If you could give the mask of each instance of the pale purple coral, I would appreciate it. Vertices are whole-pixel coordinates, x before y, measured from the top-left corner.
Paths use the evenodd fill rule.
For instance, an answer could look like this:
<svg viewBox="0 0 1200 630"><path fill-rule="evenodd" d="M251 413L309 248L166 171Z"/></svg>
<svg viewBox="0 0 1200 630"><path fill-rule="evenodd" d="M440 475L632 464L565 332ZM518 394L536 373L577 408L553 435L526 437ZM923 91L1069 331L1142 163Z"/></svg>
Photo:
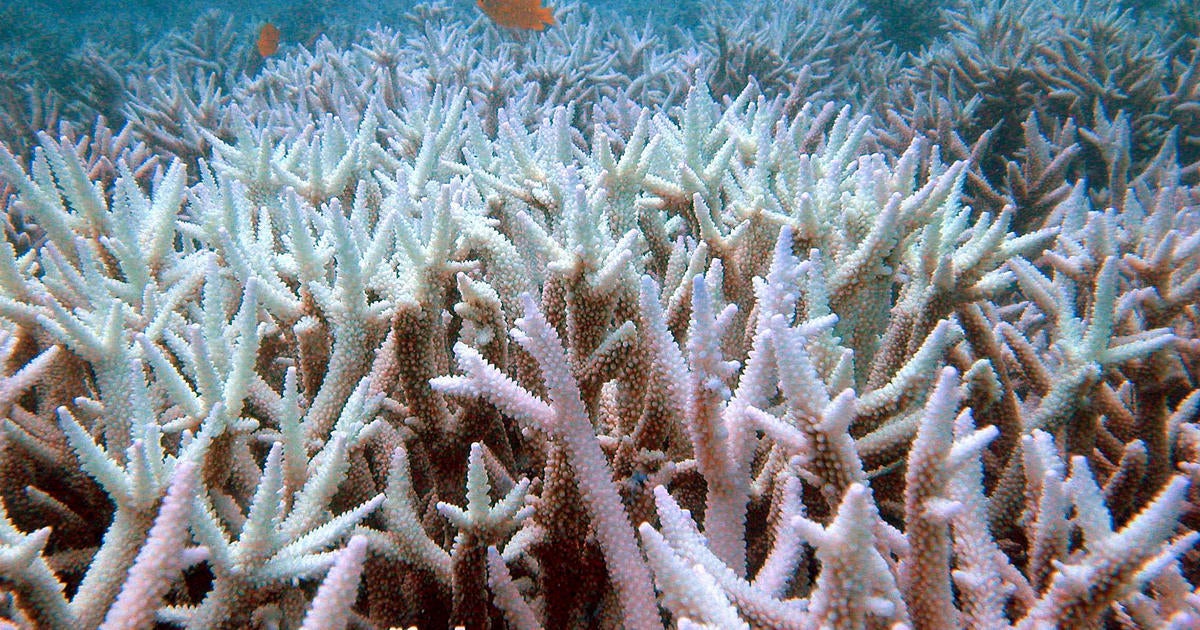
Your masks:
<svg viewBox="0 0 1200 630"><path fill-rule="evenodd" d="M638 107L614 97L582 116L554 99L591 98L585 87L538 99L510 84L502 108L472 85L425 89L402 78L454 76L459 51L432 51L425 69L399 53L400 39L377 36L368 47L340 51L328 42L276 62L238 93L233 136L195 130L213 148L195 165L174 159L149 177L124 158L103 178L69 142L47 136L28 165L0 143L0 177L15 190L12 202L45 236L26 252L0 241L0 590L8 596L0 618L33 627L359 627L424 626L777 628L1187 626L1200 620L1194 553L1200 437L1197 193L1168 152L1128 189L1122 212L1094 210L1084 183L1062 192L1038 229L1014 231L1020 207L980 213L963 204L974 164L943 159L926 138L914 137L894 154L878 152L880 128L850 108L767 98L753 85L721 101L693 76L684 91ZM599 77L620 55L592 40L574 57L521 60L532 67ZM268 116L254 114L297 77L320 77L326 90ZM665 70L628 91L647 95L670 89ZM560 36L596 33L567 15ZM567 40L533 43L537 55L549 55ZM447 26L442 44L467 37Z"/></svg>

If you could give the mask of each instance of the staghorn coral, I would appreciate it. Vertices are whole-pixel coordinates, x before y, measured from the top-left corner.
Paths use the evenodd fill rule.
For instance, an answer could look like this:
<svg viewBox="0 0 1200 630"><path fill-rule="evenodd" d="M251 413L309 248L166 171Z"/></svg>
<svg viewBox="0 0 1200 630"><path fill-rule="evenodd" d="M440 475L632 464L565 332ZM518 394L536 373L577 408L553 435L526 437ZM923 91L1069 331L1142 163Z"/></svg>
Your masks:
<svg viewBox="0 0 1200 630"><path fill-rule="evenodd" d="M864 18L864 9L858 4L844 0L832 0L820 2L786 2L775 5L755 5L748 10L745 5L725 2L708 11L692 44L709 53L703 64L710 89L720 94L736 93L751 80L758 82L765 93L773 95L791 90L800 90L807 96L867 102L876 96L870 91L879 84L863 79L874 72L885 73L876 64L887 65L894 60L883 54L883 44L876 19Z"/></svg>
<svg viewBox="0 0 1200 630"><path fill-rule="evenodd" d="M906 70L905 88L884 106L894 129L884 141L893 148L905 146L916 134L931 137L957 159L971 159L974 167L968 192L973 203L996 212L1011 203L1025 214L1018 222L1022 228L1036 226L1061 198L1065 179L1087 178L1097 204L1124 208L1127 181L1151 167L1161 151L1178 151L1177 159L1192 173L1200 156L1195 150L1196 112L1200 74L1196 70L1194 34L1173 31L1114 2L1093 2L1069 7L1067 3L987 2L946 11L951 34L946 41L932 44Z"/></svg>
<svg viewBox="0 0 1200 630"><path fill-rule="evenodd" d="M1121 178L1121 205L1059 165L1075 140L1041 115L1022 118L1029 152L1012 168L1032 184L997 208L966 205L978 163L914 130L889 154L885 129L853 109L748 86L731 95L700 75L664 69L649 29L607 40L566 9L560 34L521 53L486 25L431 27L416 45L383 28L352 50L324 40L237 82L209 107L226 131L194 122L179 152L134 126L84 139L70 129L38 136L31 160L0 143L0 181L11 190L4 204L32 238L0 246L0 617L28 627L661 627L664 621L680 627L1187 627L1198 622L1196 558L1200 395L1200 196L1173 141L1132 172L1114 158L1108 185ZM470 39L512 56L486 62L457 44ZM1092 128L1124 147L1121 116ZM524 83L499 78L514 66L527 72Z"/></svg>

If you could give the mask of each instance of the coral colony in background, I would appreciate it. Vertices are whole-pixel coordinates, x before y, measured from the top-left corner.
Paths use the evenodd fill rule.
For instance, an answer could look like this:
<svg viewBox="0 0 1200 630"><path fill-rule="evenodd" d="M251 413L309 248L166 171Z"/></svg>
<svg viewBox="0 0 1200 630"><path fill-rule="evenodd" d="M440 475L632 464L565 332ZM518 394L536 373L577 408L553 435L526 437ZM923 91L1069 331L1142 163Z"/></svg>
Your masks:
<svg viewBox="0 0 1200 630"><path fill-rule="evenodd" d="M912 7L910 31L872 3L790 1L705 7L693 28L666 7L649 16L628 9L482 0L479 6L419 6L394 25L308 37L297 27L209 14L186 30L132 48L90 43L61 58L63 73L12 40L4 46L0 98L0 201L7 219L0 260L0 627L19 628L793 628L1200 628L1200 615L1200 41L1196 5L1024 0Z"/></svg>

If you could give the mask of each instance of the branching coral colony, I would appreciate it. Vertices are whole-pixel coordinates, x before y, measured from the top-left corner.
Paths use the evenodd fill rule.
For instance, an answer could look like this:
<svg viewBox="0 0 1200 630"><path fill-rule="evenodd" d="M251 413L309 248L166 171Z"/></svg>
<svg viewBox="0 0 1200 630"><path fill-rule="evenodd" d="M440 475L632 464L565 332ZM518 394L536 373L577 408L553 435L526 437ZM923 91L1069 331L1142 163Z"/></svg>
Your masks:
<svg viewBox="0 0 1200 630"><path fill-rule="evenodd" d="M877 153L873 122L846 109L764 97L753 86L721 103L696 81L675 110L608 100L583 129L569 106L528 121L517 102L486 116L465 89L400 93L391 79L365 84L363 102L337 101L325 116L229 114L237 139L200 131L205 158L146 157L144 146L122 140L107 151L45 134L30 165L0 143L0 179L16 192L6 203L35 238L0 242L0 614L11 626L41 628L287 628L402 627L621 628L1191 628L1200 624L1196 549L1200 471L1200 192L1186 185L1168 133L1158 158L1125 182L1120 212L1095 206L1084 181L1066 186L1037 227L1020 233L1011 225L1021 207L986 214L961 202L971 164L945 161L920 135L896 155ZM358 69L374 49L281 61Z"/></svg>

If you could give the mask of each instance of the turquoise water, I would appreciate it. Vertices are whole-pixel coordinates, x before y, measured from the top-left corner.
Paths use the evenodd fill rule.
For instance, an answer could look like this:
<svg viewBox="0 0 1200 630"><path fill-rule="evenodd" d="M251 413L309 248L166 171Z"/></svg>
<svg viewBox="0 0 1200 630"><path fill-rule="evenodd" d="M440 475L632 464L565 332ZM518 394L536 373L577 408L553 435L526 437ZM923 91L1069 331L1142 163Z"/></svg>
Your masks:
<svg viewBox="0 0 1200 630"><path fill-rule="evenodd" d="M1013 24L963 25L987 3L951 2L787 2L772 6L760 3L636 2L559 3L551 9L568 23L540 34L484 27L490 24L472 0L432 5L397 2L268 2L248 8L237 2L6 1L0 5L0 139L27 155L35 132L64 122L86 129L101 115L114 130L138 118L136 112L153 106L146 80L173 77L192 83L196 71L213 75L227 100L259 76L267 62L254 51L258 32L267 23L281 30L280 47L270 60L279 61L328 40L336 49L366 43L379 28L398 31L398 48L415 54L407 61L420 67L419 49L430 41L431 28L471 31L459 45L486 57L496 44L492 37L533 46L539 36L557 41L551 48L564 56L588 37L608 40L605 51L644 45L621 36L636 32L656 58L654 67L633 64L611 69L631 80L645 74L702 72L716 95L736 95L752 77L768 95L796 88L809 100L834 100L883 117L892 110L903 119L944 96L957 106L979 96L978 111L954 118L957 129L968 145L990 127L1001 125L993 150L1007 157L1020 148L1020 126L1029 112L1087 129L1097 126L1097 115L1146 114L1135 125L1134 152L1140 160L1152 155L1173 126L1180 127L1183 165L1200 157L1193 138L1200 126L1193 110L1164 112L1134 69L1149 68L1149 85L1167 91L1190 62L1200 24L1194 3L1179 1L1065 3L1024 28L1044 29L1015 39ZM955 69L956 59L974 59L985 64L973 84ZM806 85L793 86L806 65L811 72ZM991 179L1001 178L1002 166L992 164ZM1077 65L1063 60L1073 54L1084 57ZM671 105L643 97L646 105ZM574 102L578 112L593 103ZM542 70L518 68L531 76ZM1014 16L1021 3L1009 3Z"/></svg>

